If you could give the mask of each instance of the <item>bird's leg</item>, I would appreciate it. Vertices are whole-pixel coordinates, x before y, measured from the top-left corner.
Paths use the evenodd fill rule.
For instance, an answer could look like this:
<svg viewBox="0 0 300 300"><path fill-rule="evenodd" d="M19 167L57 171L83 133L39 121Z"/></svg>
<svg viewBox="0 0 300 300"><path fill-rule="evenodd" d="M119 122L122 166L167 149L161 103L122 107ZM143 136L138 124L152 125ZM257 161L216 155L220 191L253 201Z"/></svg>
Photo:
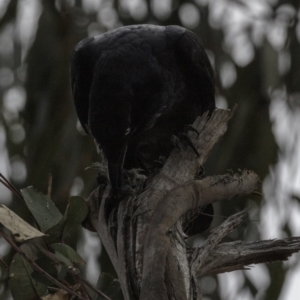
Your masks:
<svg viewBox="0 0 300 300"><path fill-rule="evenodd" d="M198 134L196 135L199 136L199 132L191 125L185 125L183 131L184 132L179 133L178 136L173 135L171 136L171 140L174 146L176 146L180 151L179 142L181 140L186 142L188 146L190 146L198 157L199 157L199 154L194 144L189 136L187 135L188 131L192 131Z"/></svg>

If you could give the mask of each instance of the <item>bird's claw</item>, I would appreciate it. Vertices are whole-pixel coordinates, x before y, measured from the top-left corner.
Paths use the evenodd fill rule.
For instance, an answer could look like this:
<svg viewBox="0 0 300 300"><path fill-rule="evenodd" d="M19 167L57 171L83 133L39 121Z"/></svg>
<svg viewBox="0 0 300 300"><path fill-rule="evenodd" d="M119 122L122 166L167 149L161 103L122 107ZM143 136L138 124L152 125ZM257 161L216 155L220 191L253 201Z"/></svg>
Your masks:
<svg viewBox="0 0 300 300"><path fill-rule="evenodd" d="M184 127L183 132L179 133L179 135L178 136L174 135L171 136L171 140L174 146L180 150L179 144L180 140L184 140L187 144L189 146L190 146L198 157L200 156L193 142L187 133L190 131L196 132L198 137L199 135L199 133L196 128L189 124L186 124Z"/></svg>
<svg viewBox="0 0 300 300"><path fill-rule="evenodd" d="M198 151L197 150L193 142L189 136L188 137L187 133L181 133L180 132L179 137L175 137L179 140L183 140L188 144L186 145L190 146L198 157L200 156ZM179 147L176 148L180 149Z"/></svg>
<svg viewBox="0 0 300 300"><path fill-rule="evenodd" d="M182 132L187 133L190 131L197 133L197 137L199 137L199 133L197 129L190 124L186 124L184 127L184 131Z"/></svg>

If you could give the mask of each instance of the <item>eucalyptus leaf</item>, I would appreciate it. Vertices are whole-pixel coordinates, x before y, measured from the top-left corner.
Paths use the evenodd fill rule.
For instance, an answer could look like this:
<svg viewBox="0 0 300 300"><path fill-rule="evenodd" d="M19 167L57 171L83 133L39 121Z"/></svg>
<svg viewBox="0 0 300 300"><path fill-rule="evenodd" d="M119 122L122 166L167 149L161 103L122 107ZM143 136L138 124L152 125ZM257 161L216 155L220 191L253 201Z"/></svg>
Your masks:
<svg viewBox="0 0 300 300"><path fill-rule="evenodd" d="M113 282L114 278L111 274L103 272L99 275L99 277L96 286L99 290L103 291Z"/></svg>
<svg viewBox="0 0 300 300"><path fill-rule="evenodd" d="M116 279L114 279L112 283L105 289L104 293L113 300L124 300L121 288L120 281ZM104 298L102 297L101 297L97 299L99 299L99 300Z"/></svg>
<svg viewBox="0 0 300 300"><path fill-rule="evenodd" d="M58 272L58 279L60 280L64 280L66 276L68 271L68 267L64 264L61 264L59 269Z"/></svg>
<svg viewBox="0 0 300 300"><path fill-rule="evenodd" d="M74 264L78 266L81 266L85 264L85 262L77 252L69 246L65 244L59 243L55 243L57 244L51 244L51 246L54 250L55 251L55 255L61 258L62 258L62 256L66 258L71 264L73 267L73 263ZM69 263L68 267L70 265Z"/></svg>
<svg viewBox="0 0 300 300"><path fill-rule="evenodd" d="M64 228L63 235L63 240L64 240L71 237L81 224L86 218L89 210L86 202L82 197L76 196L74 196L69 198L69 204L66 213L67 213L67 217Z"/></svg>
<svg viewBox="0 0 300 300"><path fill-rule="evenodd" d="M31 213L43 232L46 232L50 228L59 223L62 218L62 215L49 196L45 195L40 192L36 191L32 186L21 190L24 199Z"/></svg>
<svg viewBox="0 0 300 300"><path fill-rule="evenodd" d="M45 271L50 275L55 278L57 277L58 273L56 266L55 266L53 261L50 258L46 257L41 257L36 260L35 261L36 265L37 263L39 267ZM33 272L31 275L35 280L48 286L54 285L53 284L53 283L45 277L38 272L37 271L33 271Z"/></svg>
<svg viewBox="0 0 300 300"><path fill-rule="evenodd" d="M21 254L17 253L14 256L9 269L9 284L10 290L14 299L14 300L35 299L42 296L46 294L47 290L46 285L40 283L35 280L31 277L31 273L33 272L33 268L31 266L24 258Z"/></svg>
<svg viewBox="0 0 300 300"><path fill-rule="evenodd" d="M21 242L23 242L29 239L44 236L44 234L33 227L8 208L4 205L0 205L0 223L2 223L4 227L11 231L16 241Z"/></svg>
<svg viewBox="0 0 300 300"><path fill-rule="evenodd" d="M107 273L101 273L99 277L96 285L99 290L100 290L110 298L113 300L122 300L124 299L121 288L119 280L116 279L111 275ZM106 299L101 296L99 296L98 295L97 300L103 300Z"/></svg>
<svg viewBox="0 0 300 300"><path fill-rule="evenodd" d="M50 236L45 239L49 244L62 241L71 237L85 219L88 213L88 206L85 200L81 197L77 196L72 196L74 197L70 197L69 202L63 217L60 222L51 228L46 231L46 234Z"/></svg>
<svg viewBox="0 0 300 300"><path fill-rule="evenodd" d="M66 220L67 220L67 213L65 213L63 217L59 223L54 226L50 228L45 232L48 236L45 239L48 244L54 243L56 242L60 242L62 239L64 229Z"/></svg>
<svg viewBox="0 0 300 300"><path fill-rule="evenodd" d="M59 252L55 252L54 255L57 260L64 264L68 267L72 267L73 265L71 261L69 259Z"/></svg>

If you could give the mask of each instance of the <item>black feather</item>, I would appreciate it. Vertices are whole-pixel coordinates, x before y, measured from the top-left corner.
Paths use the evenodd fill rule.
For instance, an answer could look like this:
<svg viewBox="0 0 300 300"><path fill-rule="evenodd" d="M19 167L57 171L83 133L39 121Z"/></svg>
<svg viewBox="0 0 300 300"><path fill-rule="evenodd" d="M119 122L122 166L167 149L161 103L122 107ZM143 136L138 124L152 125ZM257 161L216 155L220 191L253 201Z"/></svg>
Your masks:
<svg viewBox="0 0 300 300"><path fill-rule="evenodd" d="M172 149L171 136L176 135L183 130L184 125L193 123L197 116L208 110L211 114L215 107L214 90L214 77L211 65L200 40L198 36L182 27L172 26L137 25L122 27L93 38L88 38L80 42L74 50L71 61L71 83L74 102L79 119L83 127L92 134L102 149L107 160L110 180L113 189L118 191L122 186L121 174L123 169L142 168L152 171L160 156L168 156Z"/></svg>

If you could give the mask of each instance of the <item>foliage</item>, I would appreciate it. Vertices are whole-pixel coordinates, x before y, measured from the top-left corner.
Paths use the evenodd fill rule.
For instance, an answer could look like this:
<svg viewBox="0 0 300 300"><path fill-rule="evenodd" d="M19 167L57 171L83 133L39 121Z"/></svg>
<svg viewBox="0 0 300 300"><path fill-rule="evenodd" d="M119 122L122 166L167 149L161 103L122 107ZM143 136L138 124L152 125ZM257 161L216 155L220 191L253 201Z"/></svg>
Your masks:
<svg viewBox="0 0 300 300"><path fill-rule="evenodd" d="M78 299L113 299L117 300L122 299L122 294L119 281L107 274L102 273L99 278L96 288L82 278L80 268L85 265L85 262L76 251L67 244L67 241L75 234L82 222L87 217L88 211L88 207L86 201L80 197L70 197L68 205L64 215L61 214L49 196L36 191L32 186L21 190L20 198L24 200L32 216L34 227L29 224L4 205L0 205L0 220L2 224L12 235L7 234L5 230L1 229L0 234L12 247L16 251L8 268L9 276L9 287L14 300L27 300L39 298L46 299L70 299L75 296ZM13 190L16 189L2 176L1 182L3 182ZM104 290L107 296L100 291Z"/></svg>

